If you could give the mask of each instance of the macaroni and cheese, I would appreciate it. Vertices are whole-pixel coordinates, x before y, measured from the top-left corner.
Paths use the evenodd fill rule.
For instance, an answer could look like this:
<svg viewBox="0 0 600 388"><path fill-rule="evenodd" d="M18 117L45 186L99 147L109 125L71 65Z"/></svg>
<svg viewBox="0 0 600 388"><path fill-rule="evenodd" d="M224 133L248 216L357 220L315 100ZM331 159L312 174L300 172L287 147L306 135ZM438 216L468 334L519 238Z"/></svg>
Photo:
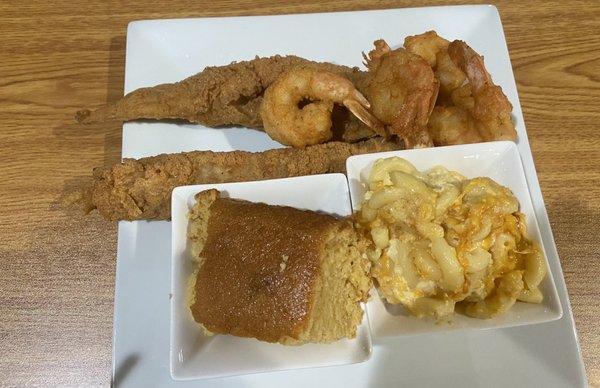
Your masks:
<svg viewBox="0 0 600 388"><path fill-rule="evenodd" d="M406 160L396 157L377 160L370 174L367 192L360 212L359 223L372 237L372 245L368 255L373 264L372 276L377 280L381 296L393 304L403 304L413 315L443 317L453 314L456 307L471 317L489 318L507 311L517 300L539 304L543 297L539 286L546 273L546 264L538 246L526 237L525 216L519 212L519 203L510 190L485 177L467 179L459 174L440 166L421 173Z"/></svg>

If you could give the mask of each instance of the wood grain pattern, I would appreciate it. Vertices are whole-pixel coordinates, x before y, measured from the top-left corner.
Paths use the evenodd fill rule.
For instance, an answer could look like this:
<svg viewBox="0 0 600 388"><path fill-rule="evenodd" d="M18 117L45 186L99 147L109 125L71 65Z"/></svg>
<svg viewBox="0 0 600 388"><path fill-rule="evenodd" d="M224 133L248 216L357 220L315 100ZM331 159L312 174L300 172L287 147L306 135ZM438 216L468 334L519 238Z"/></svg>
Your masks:
<svg viewBox="0 0 600 388"><path fill-rule="evenodd" d="M121 127L117 124L81 127L74 124L73 113L82 106L94 106L119 97L123 90L125 33L128 21L141 19L334 11L448 4L454 3L425 1L264 1L236 0L200 2L143 0L124 5L120 2L33 2L5 1L0 4L0 246L0 385L110 385L116 225L93 217L85 218L66 213L58 204L65 190L80 183L95 166L113 163L120 159ZM600 5L596 2L550 2L538 0L529 2L504 1L497 4L502 18L535 160L567 282L590 383L600 385L600 337L597 327L600 317L600 293L596 283L599 274L600 230L600 113Z"/></svg>

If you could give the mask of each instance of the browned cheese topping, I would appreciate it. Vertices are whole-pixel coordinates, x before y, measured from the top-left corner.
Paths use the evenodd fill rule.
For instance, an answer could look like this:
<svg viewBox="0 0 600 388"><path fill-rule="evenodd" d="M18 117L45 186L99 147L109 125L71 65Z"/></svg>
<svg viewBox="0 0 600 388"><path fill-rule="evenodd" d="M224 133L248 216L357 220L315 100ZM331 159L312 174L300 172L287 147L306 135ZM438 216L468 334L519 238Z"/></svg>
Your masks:
<svg viewBox="0 0 600 388"><path fill-rule="evenodd" d="M195 303L190 307L195 320L205 326L210 332L255 337L261 340L275 342L286 335L296 339L307 326L314 296L314 284L320 272L319 253L332 226L340 221L331 216L290 208L223 198L218 198L210 207L211 214L208 225L208 235L201 255L203 263L198 273L195 288Z"/></svg>

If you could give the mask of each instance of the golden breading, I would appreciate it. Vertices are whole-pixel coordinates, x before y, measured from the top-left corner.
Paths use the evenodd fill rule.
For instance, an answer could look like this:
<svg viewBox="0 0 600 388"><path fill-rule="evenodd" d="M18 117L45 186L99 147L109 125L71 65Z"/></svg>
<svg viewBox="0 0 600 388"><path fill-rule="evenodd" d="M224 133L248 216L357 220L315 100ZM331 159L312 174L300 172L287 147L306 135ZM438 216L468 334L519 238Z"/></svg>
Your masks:
<svg viewBox="0 0 600 388"><path fill-rule="evenodd" d="M295 56L275 56L263 58L257 57L253 60L237 62L224 66L207 67L201 72L176 83L138 89L128 94L119 100L93 111L85 109L78 112L75 118L82 123L91 123L112 120L126 121L138 119L180 119L213 127L231 125L238 125L253 128L261 128L260 106L265 89L270 85L283 73L297 66L309 66L341 75L358 84L364 73L355 68L327 63L319 63Z"/></svg>
<svg viewBox="0 0 600 388"><path fill-rule="evenodd" d="M303 149L287 148L270 150L256 153L241 151L224 152L198 151L175 154L165 154L139 159L126 159L122 162L109 168L95 170L92 184L81 192L78 202L82 202L87 212L97 209L102 216L109 220L170 219L170 194L175 187L196 184L250 181L337 172L345 172L345 161L349 156L360 154L394 150L402 148L399 144L376 138L353 144L333 142L307 147Z"/></svg>

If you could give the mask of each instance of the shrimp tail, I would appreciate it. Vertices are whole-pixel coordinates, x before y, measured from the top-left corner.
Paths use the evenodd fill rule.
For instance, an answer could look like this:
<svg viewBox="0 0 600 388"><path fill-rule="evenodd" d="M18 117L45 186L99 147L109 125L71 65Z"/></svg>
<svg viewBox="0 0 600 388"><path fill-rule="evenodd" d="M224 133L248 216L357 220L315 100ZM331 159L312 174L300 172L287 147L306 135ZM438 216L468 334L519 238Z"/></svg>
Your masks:
<svg viewBox="0 0 600 388"><path fill-rule="evenodd" d="M448 47L448 52L451 58L462 71L466 74L474 93L476 93L485 87L492 83L491 77L485 68L483 57L478 54L469 46L464 41L454 40Z"/></svg>
<svg viewBox="0 0 600 388"><path fill-rule="evenodd" d="M371 50L367 56L363 51L362 55L364 60L363 63L370 71L374 70L377 66L381 58L385 55L391 52L390 46L383 39L379 39L374 42L375 49Z"/></svg>
<svg viewBox="0 0 600 388"><path fill-rule="evenodd" d="M355 90L351 98L343 100L343 105L347 108L362 122L371 129L378 135L387 138L389 135L384 124L369 111L370 105L368 101L359 91Z"/></svg>
<svg viewBox="0 0 600 388"><path fill-rule="evenodd" d="M408 96L397 117L397 119L392 125L392 132L398 134L404 141L406 149L433 147L434 143L427 129L427 123L435 105L439 89L439 81L435 80L433 84L433 90L429 97L425 94L412 94Z"/></svg>

